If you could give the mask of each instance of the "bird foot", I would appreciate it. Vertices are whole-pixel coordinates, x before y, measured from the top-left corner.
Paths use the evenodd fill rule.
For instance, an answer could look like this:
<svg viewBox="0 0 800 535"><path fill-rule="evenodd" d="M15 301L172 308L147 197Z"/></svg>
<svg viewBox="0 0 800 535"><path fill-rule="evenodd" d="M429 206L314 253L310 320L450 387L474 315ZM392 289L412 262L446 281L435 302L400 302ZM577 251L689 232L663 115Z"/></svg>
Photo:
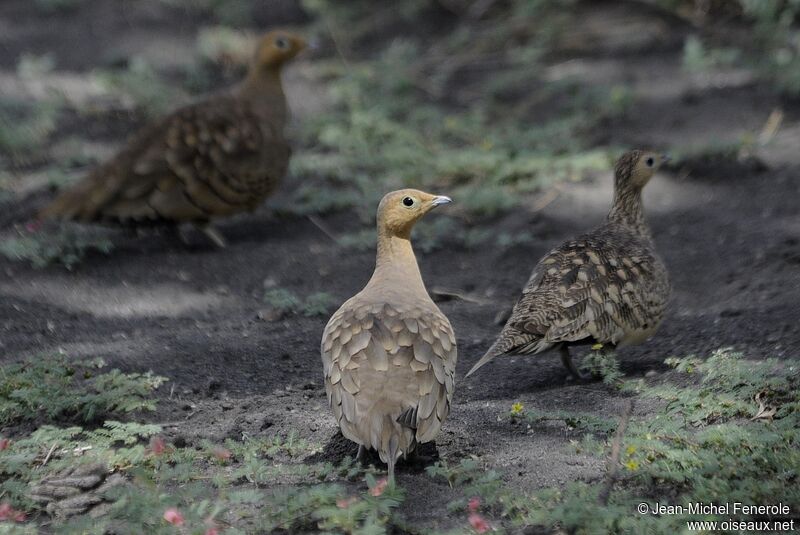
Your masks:
<svg viewBox="0 0 800 535"><path fill-rule="evenodd" d="M356 456L356 461L360 464L364 464L367 460L367 448L363 445L359 445L358 452Z"/></svg>
<svg viewBox="0 0 800 535"><path fill-rule="evenodd" d="M582 373L575 365L572 360L568 348L565 346L561 346L560 350L562 362L567 369L570 375L570 378L579 383L585 383L592 382L597 379L594 375Z"/></svg>

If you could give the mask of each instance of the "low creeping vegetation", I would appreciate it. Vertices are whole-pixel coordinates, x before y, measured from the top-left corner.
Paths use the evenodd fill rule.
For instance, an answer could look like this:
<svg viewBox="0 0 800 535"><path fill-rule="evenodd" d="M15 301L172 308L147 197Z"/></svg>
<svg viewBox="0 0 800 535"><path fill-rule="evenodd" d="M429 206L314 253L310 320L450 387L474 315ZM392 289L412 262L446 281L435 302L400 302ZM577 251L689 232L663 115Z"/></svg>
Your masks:
<svg viewBox="0 0 800 535"><path fill-rule="evenodd" d="M106 365L102 359L72 362L64 358L36 358L20 363L0 366L0 426L4 427L28 420L93 422L110 415L131 413L142 410L154 410L156 403L151 394L167 379L148 373L123 373L118 370L103 371Z"/></svg>
<svg viewBox="0 0 800 535"><path fill-rule="evenodd" d="M407 2L378 17L369 2L342 3L318 0L304 2L316 16L317 31L334 41L337 57L315 59L312 69L329 90L330 104L325 112L306 119L301 126L299 146L291 162L293 176L300 179L290 209L303 214L353 209L366 222L373 218L375 204L385 192L403 185L451 194L467 219L496 217L518 206L521 200L559 180L580 179L588 173L609 168L608 148L595 149L586 134L603 118L623 113L627 106L624 91L611 88L587 89L567 80L550 81L543 78L543 57L551 51L555 34L565 25L564 13L569 11L573 2L562 2L564 10L550 7L544 2L515 1L487 15L489 23L479 24L470 18L442 12L430 2ZM411 24L420 24L437 15L449 20L436 31L434 40L413 32L390 40L387 46L375 49L374 34L391 30L389 22L399 17ZM517 31L512 44L499 29L513 23Z"/></svg>
<svg viewBox="0 0 800 535"><path fill-rule="evenodd" d="M711 26L721 20L735 20L740 31L725 39L706 39L693 35L688 37L684 49L684 66L691 71L705 71L715 68L737 66L751 68L758 76L772 82L779 91L791 96L800 95L800 51L796 45L799 33L797 23L800 16L800 3L793 1L732 0L723 2L700 2L693 0L654 0L657 4L692 21L700 30L707 24ZM721 40L727 46L714 46ZM717 35L712 30L709 37Z"/></svg>
<svg viewBox="0 0 800 535"><path fill-rule="evenodd" d="M5 481L0 486L0 497L14 504L11 509L35 512L38 505L30 499L30 482L75 466L101 463L108 471L125 475L125 483L103 492L102 514L84 515L58 521L58 533L102 534L109 532L168 534L183 526L190 533L270 533L280 529L289 533L318 529L340 533L384 533L392 517L392 512L402 501L403 491L346 460L338 465L327 463L303 463L298 459L314 451L314 447L291 436L250 439L241 442L227 441L221 445L206 443L193 447L173 447L162 439L160 426L109 421L98 429L42 427L29 437L5 442L0 454L0 473ZM27 533L28 525L4 525L0 518L0 533Z"/></svg>
<svg viewBox="0 0 800 535"><path fill-rule="evenodd" d="M82 229L71 225L67 225L52 232L43 232L33 228L18 231L17 235L0 240L0 254L12 260L29 262L33 267L42 268L59 263L68 269L72 269L78 264L91 252L97 252L108 255L113 249L113 243L101 233L96 232L92 229Z"/></svg>
<svg viewBox="0 0 800 535"><path fill-rule="evenodd" d="M337 303L337 299L331 294L324 292L319 292L310 294L303 299L299 297L293 292L287 289L281 288L273 288L265 291L263 298L264 302L270 305L279 314L301 314L308 317L319 316L323 316L329 313L334 305Z"/></svg>
<svg viewBox="0 0 800 535"><path fill-rule="evenodd" d="M661 408L655 413L632 416L620 445L621 474L598 483L576 482L563 489L548 489L528 495L497 493L492 486L480 492L498 520L511 527L536 526L547 529L558 527L564 532L577 534L626 533L670 534L685 531L687 520L726 520L725 515L669 515L639 514L636 507L643 502L687 506L692 503L715 503L774 504L780 502L796 508L800 502L800 369L796 361L749 361L729 350L720 350L704 361L693 357L666 360L679 374L680 386L667 382L650 386L645 380L623 382L622 391L631 395L658 400ZM561 419L570 427L588 432L578 449L607 455L611 444L598 442L598 436L608 441L615 426L604 420L567 413L549 414L528 413L530 420ZM483 469L474 468L474 478L484 477ZM751 520L756 517L744 515L739 520ZM794 508L789 516L798 514Z"/></svg>
<svg viewBox="0 0 800 535"><path fill-rule="evenodd" d="M637 513L637 505L739 502L747 504L800 503L800 389L800 369L795 361L750 361L733 352L721 349L705 360L691 357L666 361L676 371L664 380L622 380L621 391L629 401L656 408L642 414L633 409L623 416L628 429L609 419L586 414L526 412L521 404L513 405L510 417L536 423L558 419L585 438L571 443L580 452L606 457L615 449L608 466L618 466L616 472L598 480L530 492L510 489L502 474L479 459L441 460L426 469L428 477L456 493L433 533L485 533L491 530L518 532L525 529L578 534L639 533L670 534L685 531L687 519L724 520L716 515L657 515ZM329 532L355 534L416 533L420 530L408 525L400 508L407 492L376 478L374 469L358 466L348 457L339 464L312 461L321 448L294 435L251 438L217 444L207 441L181 447L168 444L159 425L108 421L100 428L42 426L26 437L0 440L0 502L8 518L0 520L0 533L32 533L42 504L30 499L30 483L77 464L102 463L106 470L124 476L124 483L105 491L102 503L89 515L54 520L58 533L97 534L108 532L219 534Z"/></svg>

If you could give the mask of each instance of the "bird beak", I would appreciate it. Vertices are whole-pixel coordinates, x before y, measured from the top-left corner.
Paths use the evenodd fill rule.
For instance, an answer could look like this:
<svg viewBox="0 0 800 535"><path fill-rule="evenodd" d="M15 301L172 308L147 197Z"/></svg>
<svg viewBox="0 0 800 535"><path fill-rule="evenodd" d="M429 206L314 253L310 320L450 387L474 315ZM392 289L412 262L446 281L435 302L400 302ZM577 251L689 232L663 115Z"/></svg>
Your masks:
<svg viewBox="0 0 800 535"><path fill-rule="evenodd" d="M661 156L662 164L670 162L672 159L670 155L668 154L662 154Z"/></svg>
<svg viewBox="0 0 800 535"><path fill-rule="evenodd" d="M435 207L444 204L448 204L452 202L452 198L445 196L436 196L431 202L432 206Z"/></svg>

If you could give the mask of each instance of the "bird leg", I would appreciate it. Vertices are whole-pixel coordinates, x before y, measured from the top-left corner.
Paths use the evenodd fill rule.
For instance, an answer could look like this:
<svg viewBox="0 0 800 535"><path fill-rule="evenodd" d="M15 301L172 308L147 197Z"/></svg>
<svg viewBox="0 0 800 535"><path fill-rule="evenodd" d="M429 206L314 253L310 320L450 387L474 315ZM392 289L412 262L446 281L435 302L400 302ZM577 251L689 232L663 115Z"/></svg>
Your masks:
<svg viewBox="0 0 800 535"><path fill-rule="evenodd" d="M396 461L397 460L390 457L388 463L387 462L388 468L388 483L390 484L394 484L395 482L395 467Z"/></svg>
<svg viewBox="0 0 800 535"><path fill-rule="evenodd" d="M225 248L227 245L226 241L221 233L214 227L210 223L203 225L197 225L198 230L205 234L212 242L220 248Z"/></svg>
<svg viewBox="0 0 800 535"><path fill-rule="evenodd" d="M568 346L566 344L562 344L559 349L562 362L572 376L577 380L583 382L591 381L591 376L581 373L574 364L571 358Z"/></svg>
<svg viewBox="0 0 800 535"><path fill-rule="evenodd" d="M363 445L359 445L358 452L356 456L356 460L359 464L363 464L366 462L367 454L367 448Z"/></svg>

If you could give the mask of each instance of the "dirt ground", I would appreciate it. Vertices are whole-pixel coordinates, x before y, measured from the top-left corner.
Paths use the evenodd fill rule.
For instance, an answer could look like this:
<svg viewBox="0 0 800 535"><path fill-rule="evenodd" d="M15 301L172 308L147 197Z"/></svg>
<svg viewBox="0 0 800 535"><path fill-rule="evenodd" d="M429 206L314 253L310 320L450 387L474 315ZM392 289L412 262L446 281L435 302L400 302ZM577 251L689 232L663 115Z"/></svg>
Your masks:
<svg viewBox="0 0 800 535"><path fill-rule="evenodd" d="M94 254L71 272L59 267L36 269L0 257L0 354L4 361L59 352L74 357L100 356L122 370L151 370L170 379L153 421L164 424L169 440L187 442L296 432L324 449L317 455L333 461L356 450L338 435L322 389L319 341L326 318L287 317L278 321L259 320L265 283L303 295L325 290L343 301L365 285L373 267L373 253L344 250L306 219L275 216L267 207L219 224L231 245L222 251L200 241L188 247L168 235L114 235L115 249L109 256ZM583 38L550 67L552 77L568 72L592 83L617 79L632 85L636 101L633 112L596 133L603 142L664 148L732 142L748 134L757 136L773 109L782 108L784 121L773 141L742 162L702 157L659 174L646 189L645 204L655 241L669 268L674 287L673 300L660 332L644 345L619 351L623 371L631 377L669 373L663 362L669 356L706 355L716 348L732 346L751 358L796 358L800 339L800 159L796 148L800 130L800 104L782 99L744 72L722 71L695 76L681 69L683 39L692 29L683 23L622 2L585 8ZM576 454L568 447L573 435L562 423L533 427L509 422L507 416L513 402L522 402L527 409L569 410L611 417L621 412L622 397L601 384L577 385L569 381L556 354L497 360L471 379L458 381L453 409L435 446L440 457L456 460L470 455L501 471L510 486L528 490L603 477L604 467L599 458ZM558 185L556 199L541 209L536 203L490 222L499 231L528 231L535 238L532 244L503 248L490 243L474 251L452 246L417 256L429 289L446 288L480 298L481 304L456 299L438 303L456 329L459 352L458 375L460 379L500 331L494 317L512 305L536 260L557 243L600 222L610 203L611 175L601 175L584 182ZM15 65L20 52L52 53L56 60L55 76L76 77L113 57L135 53L168 63L190 48L199 19L183 18L177 27L167 23L170 9L154 3L93 2L76 12L42 18L23 0L4 0L0 8L0 87L13 87ZM409 493L401 511L420 525L435 525L453 492L414 466L399 469L399 482ZM25 191L0 206L2 213L26 213L49 195L45 191ZM299 122L306 107L292 88L303 81L303 62L288 74L288 92ZM357 231L359 222L342 213L324 219L333 232ZM100 127L95 142L113 149L127 132ZM614 27L629 28L628 32L602 31ZM7 233L18 219L4 222Z"/></svg>

